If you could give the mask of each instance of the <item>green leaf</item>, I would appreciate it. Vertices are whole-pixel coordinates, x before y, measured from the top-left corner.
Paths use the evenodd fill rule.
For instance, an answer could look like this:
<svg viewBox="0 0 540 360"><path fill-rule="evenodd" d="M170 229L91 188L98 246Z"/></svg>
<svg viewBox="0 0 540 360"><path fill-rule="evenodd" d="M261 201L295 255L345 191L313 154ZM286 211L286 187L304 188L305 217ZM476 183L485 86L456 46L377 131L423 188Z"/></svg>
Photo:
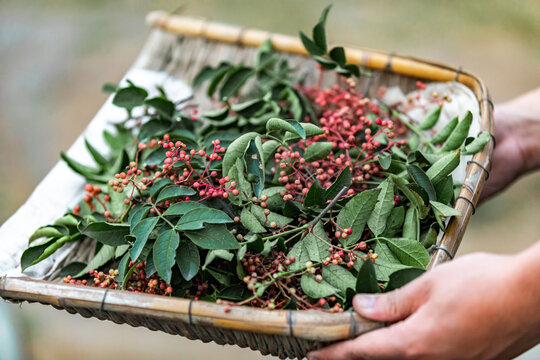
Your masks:
<svg viewBox="0 0 540 360"><path fill-rule="evenodd" d="M144 104L144 101L148 95L147 91L141 88L134 86L130 86L128 87L119 89L113 98L112 103L119 107L125 108L129 111L136 107Z"/></svg>
<svg viewBox="0 0 540 360"><path fill-rule="evenodd" d="M347 64L346 66L345 64L345 69L350 73L356 76L356 77L360 77L361 75L360 69L358 65L352 64Z"/></svg>
<svg viewBox="0 0 540 360"><path fill-rule="evenodd" d="M27 268L37 263L40 258L44 253L46 249L57 241L57 239L49 239L44 242L27 248L23 253L21 257L21 268L23 271Z"/></svg>
<svg viewBox="0 0 540 360"><path fill-rule="evenodd" d="M276 186L274 187L270 187L266 188L261 192L261 196L267 196L267 200L266 200L268 208L273 211L282 210L285 203L280 193L283 190L285 190L285 188L281 186Z"/></svg>
<svg viewBox="0 0 540 360"><path fill-rule="evenodd" d="M58 219L54 221L53 226L59 226L63 227L65 226L70 227L74 226L75 227L77 226L80 220L79 216L76 215L71 213L66 213L65 215ZM63 235L67 235L67 232L66 234Z"/></svg>
<svg viewBox="0 0 540 360"><path fill-rule="evenodd" d="M285 227L289 223L294 219L279 214L271 211L267 217L264 213L264 209L257 205L251 205L251 211L255 217L259 220L260 223L268 227L270 226L270 223L275 222L279 228Z"/></svg>
<svg viewBox="0 0 540 360"><path fill-rule="evenodd" d="M221 284L226 285L224 286L229 286L231 281L230 278L231 277L227 274L222 274L224 273L220 272L210 269L206 269L206 273L207 271L213 277ZM215 297L214 297L212 301L215 301ZM204 300L204 298L200 299L203 300Z"/></svg>
<svg viewBox="0 0 540 360"><path fill-rule="evenodd" d="M94 270L99 268L114 258L115 253L115 249L113 246L103 245L86 266L86 267L81 270L73 277L75 278L87 275L90 270Z"/></svg>
<svg viewBox="0 0 540 360"><path fill-rule="evenodd" d="M207 208L206 206L201 203L194 201L182 201L173 204L169 206L169 208L162 214L165 216L178 216L183 215L195 209L202 209Z"/></svg>
<svg viewBox="0 0 540 360"><path fill-rule="evenodd" d="M305 236L305 237L302 241L309 258L313 262L322 262L329 255L328 250L330 242L320 220L313 228L311 232ZM305 261L304 264L305 267Z"/></svg>
<svg viewBox="0 0 540 360"><path fill-rule="evenodd" d="M328 256L329 240L322 226L321 221L314 226L311 233L307 234L304 238L296 243L288 254L288 257L294 256L296 259L288 268L289 271L295 271L304 269L307 261L317 262L321 262Z"/></svg>
<svg viewBox="0 0 540 360"><path fill-rule="evenodd" d="M390 167L392 160L391 154L387 152L383 152L378 154L378 158L377 159L379 163L384 170L388 170Z"/></svg>
<svg viewBox="0 0 540 360"><path fill-rule="evenodd" d="M153 247L153 259L158 274L165 282L169 284L171 283L172 269L175 263L176 253L180 241L178 233L173 229L169 229L162 232L158 237Z"/></svg>
<svg viewBox="0 0 540 360"><path fill-rule="evenodd" d="M154 252L152 249L147 256L145 258L146 263L145 266L145 271L147 278L152 276L152 275L157 273L157 270L154 261Z"/></svg>
<svg viewBox="0 0 540 360"><path fill-rule="evenodd" d="M313 56L319 56L324 55L325 51L324 51L318 46L306 35L302 32L300 30L299 35L301 40L304 47L309 54Z"/></svg>
<svg viewBox="0 0 540 360"><path fill-rule="evenodd" d="M87 149L90 153L95 162L102 167L105 167L109 165L109 163L107 159L98 151L93 147L89 141L85 138L85 145Z"/></svg>
<svg viewBox="0 0 540 360"><path fill-rule="evenodd" d="M337 62L338 63L340 67L344 68L346 64L346 58L345 51L343 47L334 47L329 53L330 58Z"/></svg>
<svg viewBox="0 0 540 360"><path fill-rule="evenodd" d="M293 126L291 122L278 118L270 118L266 124L266 128L268 132L275 131L287 131L294 134L299 136L305 139L305 132L301 126L299 131L298 127Z"/></svg>
<svg viewBox="0 0 540 360"><path fill-rule="evenodd" d="M268 163L277 149L278 149L281 144L278 141L274 140L268 140L262 144L263 150L263 159L265 163Z"/></svg>
<svg viewBox="0 0 540 360"><path fill-rule="evenodd" d="M482 131L477 137L477 138L467 145L465 147L464 155L472 155L478 153L476 152L480 152L491 139L491 134L487 131Z"/></svg>
<svg viewBox="0 0 540 360"><path fill-rule="evenodd" d="M456 150L444 156L434 163L426 172L426 174L433 184L436 184L440 181L448 176L459 165L460 159L460 150Z"/></svg>
<svg viewBox="0 0 540 360"><path fill-rule="evenodd" d="M205 225L203 224L217 224L232 223L233 221L226 213L220 210L211 208L204 207L202 208L196 208L188 212L182 216L176 225L177 230L195 230L202 229Z"/></svg>
<svg viewBox="0 0 540 360"><path fill-rule="evenodd" d="M376 237L382 234L386 227L387 220L394 206L394 185L388 178L379 185L380 191L378 195L377 202L369 218L367 223L370 229Z"/></svg>
<svg viewBox="0 0 540 360"><path fill-rule="evenodd" d="M425 271L424 269L412 268L399 270L391 274L389 278L389 281L385 289L385 293L399 288L414 280L422 275Z"/></svg>
<svg viewBox="0 0 540 360"><path fill-rule="evenodd" d="M458 124L459 121L457 116L450 121L436 134L435 134L431 140L432 145L433 144L441 144L447 140L450 135L454 130Z"/></svg>
<svg viewBox="0 0 540 360"><path fill-rule="evenodd" d="M203 229L195 231L184 231L184 234L187 236L198 246L205 249L238 249L239 245L234 236L230 232L224 224L209 224Z"/></svg>
<svg viewBox="0 0 540 360"><path fill-rule="evenodd" d="M376 263L380 261L383 261L388 263L397 264L401 264L400 260L393 254L388 245L384 242L380 240L376 240L375 245L373 248L374 252L378 254L378 256L376 260ZM355 268L356 266L357 262L356 264L355 262Z"/></svg>
<svg viewBox="0 0 540 360"><path fill-rule="evenodd" d="M240 136L233 142L229 145L223 158L222 169L223 174L226 174L230 176L229 173L230 170L236 162L237 159L243 159L248 146L249 146L251 140L255 139L259 134L255 132L250 132Z"/></svg>
<svg viewBox="0 0 540 360"><path fill-rule="evenodd" d="M346 246L353 244L360 239L364 230L366 224L376 204L380 189L365 190L356 195L350 200L346 204L339 213L337 217L337 222L338 226L344 229L351 228L352 232L347 239L340 239L340 242Z"/></svg>
<svg viewBox="0 0 540 360"><path fill-rule="evenodd" d="M61 270L58 275L58 278L62 278L67 276L70 275L73 277L86 267L87 264L83 262L79 262L75 261L64 266Z"/></svg>
<svg viewBox="0 0 540 360"><path fill-rule="evenodd" d="M346 166L340 173L336 179L332 184L326 191L326 199L330 200L335 198L339 193L343 187L349 188L351 183L352 178L351 173L349 166Z"/></svg>
<svg viewBox="0 0 540 360"><path fill-rule="evenodd" d="M214 68L208 65L204 66L195 77L192 84L193 88L197 88L205 82L211 79L216 79L214 78L220 77L220 81L224 75L231 67L230 63L226 62L221 62L218 66Z"/></svg>
<svg viewBox="0 0 540 360"><path fill-rule="evenodd" d="M424 247L424 248L428 249L432 246L436 244L437 238L437 233L436 226L432 225L427 232L421 242Z"/></svg>
<svg viewBox="0 0 540 360"><path fill-rule="evenodd" d="M52 238L52 237L57 238L64 236L69 235L68 229L64 226L58 226L49 225L38 228L31 236L28 242L29 244L38 239L43 237Z"/></svg>
<svg viewBox="0 0 540 360"><path fill-rule="evenodd" d="M164 202L164 201L176 199L180 197L187 196L191 196L196 194L195 190L186 186L180 185L167 185L164 189L160 191L159 195L157 196L156 203Z"/></svg>
<svg viewBox="0 0 540 360"><path fill-rule="evenodd" d="M334 4L328 4L323 10L320 17L319 22L322 22L324 24L326 23L328 14L331 9L333 5Z"/></svg>
<svg viewBox="0 0 540 360"><path fill-rule="evenodd" d="M472 114L469 110L465 116L452 132L441 148L441 151L448 151L458 149L464 142L468 135L469 129L472 123Z"/></svg>
<svg viewBox="0 0 540 360"><path fill-rule="evenodd" d="M123 285L123 283L127 270L128 272L130 258L130 254L128 251L122 258L119 263L118 268L119 273L115 279L116 280Z"/></svg>
<svg viewBox="0 0 540 360"><path fill-rule="evenodd" d="M420 122L419 128L422 130L428 130L433 128L437 123L440 117L440 115L442 108L441 106L437 106L434 110L429 113L425 120L421 123Z"/></svg>
<svg viewBox="0 0 540 360"><path fill-rule="evenodd" d="M150 206L147 204L139 204L130 210L130 211L128 219L128 223L130 224L130 230L132 233L134 228L144 217L145 219L150 210Z"/></svg>
<svg viewBox="0 0 540 360"><path fill-rule="evenodd" d="M156 200L155 199L161 190L162 190L168 185L172 184L171 180L167 178L161 178L163 179L159 179L152 183L150 190L150 196L152 200Z"/></svg>
<svg viewBox="0 0 540 360"><path fill-rule="evenodd" d="M250 231L254 233L264 233L267 231L266 230L252 212L246 208L243 208L240 216L241 222L244 227Z"/></svg>
<svg viewBox="0 0 540 360"><path fill-rule="evenodd" d="M408 199L415 207L418 211L419 216L423 219L427 216L428 210L424 203L422 197L417 193L409 188L408 185L403 178L390 173L389 177L396 186Z"/></svg>
<svg viewBox="0 0 540 360"><path fill-rule="evenodd" d="M206 257L205 262L201 268L203 271L206 270L209 265L217 258L225 260L230 262L234 257L234 254L233 254L226 250L218 249L216 250L212 250L207 253Z"/></svg>
<svg viewBox="0 0 540 360"><path fill-rule="evenodd" d="M296 130L297 134L303 139L307 138L306 137L306 131L305 131L303 126L297 121L290 121L290 125L294 127ZM302 116L297 116L300 117Z"/></svg>
<svg viewBox="0 0 540 360"><path fill-rule="evenodd" d="M322 276L324 281L325 281L334 287L340 290L343 295L349 288L354 290L356 287L356 278L352 275L350 271L341 266L337 265L329 265L323 267L322 272Z"/></svg>
<svg viewBox="0 0 540 360"><path fill-rule="evenodd" d="M378 284L373 264L370 259L362 262L362 264L357 274L356 287L355 289L357 293L380 293L380 288Z"/></svg>
<svg viewBox="0 0 540 360"><path fill-rule="evenodd" d="M255 72L252 68L241 66L234 70L228 75L223 84L220 90L219 95L220 99L228 99L234 96L240 89L249 78L255 74Z"/></svg>
<svg viewBox="0 0 540 360"><path fill-rule="evenodd" d="M385 230L382 236L391 237L400 232L401 232L403 225L405 217L405 211L403 206L393 207L387 221Z"/></svg>
<svg viewBox="0 0 540 360"><path fill-rule="evenodd" d="M304 202L304 207L316 206L323 207L326 203L326 193L324 189L320 184L318 180L315 180L310 187L308 192L305 197Z"/></svg>
<svg viewBox="0 0 540 360"><path fill-rule="evenodd" d="M437 200L437 195L434 187L426 173L419 167L415 164L407 166L407 171L408 173L414 181L416 183L426 191L430 200Z"/></svg>
<svg viewBox="0 0 540 360"><path fill-rule="evenodd" d="M327 297L339 293L340 291L339 289L333 286L323 279L321 282L317 282L314 275L307 273L302 276L300 281L301 287L304 293L311 298L315 299Z"/></svg>
<svg viewBox="0 0 540 360"><path fill-rule="evenodd" d="M162 97L158 97L154 98L145 100L145 104L153 108L157 111L157 113L163 116L168 119L171 119L173 115L175 110L175 106L174 103L169 100Z"/></svg>
<svg viewBox="0 0 540 360"><path fill-rule="evenodd" d="M137 261L142 251L145 246L149 236L159 221L159 217L150 217L142 220L134 227L131 233L136 239L131 250L131 258L133 261Z"/></svg>
<svg viewBox="0 0 540 360"><path fill-rule="evenodd" d="M116 259L123 256L127 251L130 247L132 245L126 244L124 245L122 245L115 248L115 259Z"/></svg>
<svg viewBox="0 0 540 360"><path fill-rule="evenodd" d="M419 150L418 149L420 145L420 140L419 136L415 133L411 133L409 136L408 141L408 145L410 150L413 152L417 150Z"/></svg>
<svg viewBox="0 0 540 360"><path fill-rule="evenodd" d="M85 235L105 245L114 246L118 246L123 245L127 243L124 237L129 234L130 225L122 224L114 224L103 222L95 222L88 225L82 232Z"/></svg>
<svg viewBox="0 0 540 360"><path fill-rule="evenodd" d="M395 263L383 261L378 258L374 264L377 280L385 282L389 281L390 275L399 270L412 268L409 266L398 263Z"/></svg>
<svg viewBox="0 0 540 360"><path fill-rule="evenodd" d="M265 244L265 242L260 235L256 234L248 234L251 236L246 236L246 240L247 249L255 253L260 253L264 250Z"/></svg>
<svg viewBox="0 0 540 360"><path fill-rule="evenodd" d="M211 78L215 74L215 70L212 66L208 65L205 65L196 75L193 81L192 85L193 89L199 87L203 83Z"/></svg>
<svg viewBox="0 0 540 360"><path fill-rule="evenodd" d="M314 142L305 149L303 156L306 161L310 162L325 159L332 151L332 142Z"/></svg>
<svg viewBox="0 0 540 360"><path fill-rule="evenodd" d="M241 193L237 196L230 196L229 199L233 204L239 205L243 203L246 199L250 199L253 193L251 184L246 178L244 174L244 169L245 165L243 159L237 158L235 163L233 167L229 170L228 175L232 181L237 181L237 188Z"/></svg>
<svg viewBox="0 0 540 360"><path fill-rule="evenodd" d="M388 238L384 240L386 242L390 249L401 262L402 264L416 267L421 268L425 268L430 261L430 257L427 251L420 242L416 240L412 240L405 238Z"/></svg>
<svg viewBox="0 0 540 360"><path fill-rule="evenodd" d="M314 26L312 33L313 41L318 48L324 53L326 53L327 49L327 48L325 26L324 22L320 22Z"/></svg>
<svg viewBox="0 0 540 360"><path fill-rule="evenodd" d="M61 152L60 156L72 170L81 175L87 178L95 176L99 174L99 170L82 164L71 158L65 153Z"/></svg>
<svg viewBox="0 0 540 360"><path fill-rule="evenodd" d="M183 278L187 281L189 281L195 277L199 270L200 264L200 257L198 248L190 241L186 240L180 244L176 252L176 261L181 273Z"/></svg>
<svg viewBox="0 0 540 360"><path fill-rule="evenodd" d="M324 130L321 129L315 125L310 123L298 123L303 129L305 132L305 137L308 138L324 134ZM299 140L301 137L292 133L286 133L284 138L283 139L284 141L288 141Z"/></svg>
<svg viewBox="0 0 540 360"><path fill-rule="evenodd" d="M251 140L245 154L244 159L246 165L246 169L248 173L248 180L251 176L254 179L251 182L254 192L257 197L261 197L261 193L264 188L265 171L264 170L265 166L262 153L263 152L262 145L261 137L259 136L252 140Z"/></svg>
<svg viewBox="0 0 540 360"><path fill-rule="evenodd" d="M407 211L403 226L403 236L411 240L418 240L419 236L419 219L417 211L415 207L411 206Z"/></svg>
<svg viewBox="0 0 540 360"><path fill-rule="evenodd" d="M448 175L447 177L435 184L435 188L437 195L437 200L442 203L449 204L454 196L454 192L453 179L451 175Z"/></svg>
<svg viewBox="0 0 540 360"><path fill-rule="evenodd" d="M229 108L225 107L222 108L206 112L205 111L202 115L203 117L212 120L217 120L215 121L223 120L227 117L229 112Z"/></svg>
<svg viewBox="0 0 540 360"><path fill-rule="evenodd" d="M247 118L251 117L261 110L265 106L265 101L260 99L253 99L242 103L236 104L231 105L231 109L237 113Z"/></svg>
<svg viewBox="0 0 540 360"><path fill-rule="evenodd" d="M337 66L337 62L336 64L333 60L327 59L321 56L316 56L312 55L313 59L317 61L324 69L331 70L335 69Z"/></svg>
<svg viewBox="0 0 540 360"><path fill-rule="evenodd" d="M211 81L208 87L207 91L207 95L208 97L212 97L217 89L219 85L224 78L227 74L232 69L232 65L227 63L221 63L216 69Z"/></svg>
<svg viewBox="0 0 540 360"><path fill-rule="evenodd" d="M113 186L107 185L107 193L110 197L110 200L107 205L112 217L115 218L120 217L127 209L127 205L123 202L126 198L126 193L119 193L114 191Z"/></svg>
<svg viewBox="0 0 540 360"><path fill-rule="evenodd" d="M441 219L441 220L446 217L457 216L461 216L462 214L457 210L451 207L439 202L435 201L430 201L430 203L432 207L437 218Z"/></svg>

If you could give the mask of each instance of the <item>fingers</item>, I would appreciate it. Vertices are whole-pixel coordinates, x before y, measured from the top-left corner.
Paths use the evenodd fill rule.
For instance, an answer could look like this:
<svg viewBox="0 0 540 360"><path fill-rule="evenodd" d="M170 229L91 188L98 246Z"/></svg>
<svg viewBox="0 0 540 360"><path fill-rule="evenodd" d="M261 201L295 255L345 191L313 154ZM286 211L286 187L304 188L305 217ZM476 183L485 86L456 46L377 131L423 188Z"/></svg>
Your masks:
<svg viewBox="0 0 540 360"><path fill-rule="evenodd" d="M410 315L425 301L427 292L427 284L423 276L401 288L388 293L375 295L367 294L356 295L353 300L353 305L356 311L361 315L372 320L393 322L405 319Z"/></svg>
<svg viewBox="0 0 540 360"><path fill-rule="evenodd" d="M407 351L407 336L404 325L406 323L399 323L383 329L373 331L362 335L353 340L338 343L308 354L307 357L310 360L332 360L375 359L396 359L403 358Z"/></svg>

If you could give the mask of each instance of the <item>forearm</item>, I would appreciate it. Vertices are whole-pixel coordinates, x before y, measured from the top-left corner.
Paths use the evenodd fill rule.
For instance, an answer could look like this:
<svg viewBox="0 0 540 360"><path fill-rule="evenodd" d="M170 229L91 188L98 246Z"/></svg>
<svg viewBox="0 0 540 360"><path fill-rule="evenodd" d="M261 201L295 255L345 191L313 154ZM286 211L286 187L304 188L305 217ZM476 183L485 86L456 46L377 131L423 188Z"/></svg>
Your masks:
<svg viewBox="0 0 540 360"><path fill-rule="evenodd" d="M513 327L515 332L521 332L521 343L523 348L531 347L540 342L540 279L538 275L540 274L540 240L532 246L513 257L513 262L512 269L509 270L511 283L508 288L511 301L509 305L508 312L512 314L509 320L514 322Z"/></svg>
<svg viewBox="0 0 540 360"><path fill-rule="evenodd" d="M497 105L495 118L505 120L496 123L496 127L497 135L508 136L512 137L519 148L521 157L519 160L522 164L521 170L521 174L523 174L540 168L540 87L507 102L499 105Z"/></svg>

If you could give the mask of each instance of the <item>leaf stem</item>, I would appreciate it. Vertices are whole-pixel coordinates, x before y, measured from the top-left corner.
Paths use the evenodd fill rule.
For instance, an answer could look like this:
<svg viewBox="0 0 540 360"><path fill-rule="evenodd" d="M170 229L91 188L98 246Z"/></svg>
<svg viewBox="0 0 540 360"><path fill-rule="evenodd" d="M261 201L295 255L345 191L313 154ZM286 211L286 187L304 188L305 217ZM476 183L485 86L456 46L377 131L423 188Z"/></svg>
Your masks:
<svg viewBox="0 0 540 360"><path fill-rule="evenodd" d="M175 229L175 225L173 224L166 218L162 215L157 207L154 203L150 202L150 203L156 212L156 214L170 226L171 226L172 229Z"/></svg>

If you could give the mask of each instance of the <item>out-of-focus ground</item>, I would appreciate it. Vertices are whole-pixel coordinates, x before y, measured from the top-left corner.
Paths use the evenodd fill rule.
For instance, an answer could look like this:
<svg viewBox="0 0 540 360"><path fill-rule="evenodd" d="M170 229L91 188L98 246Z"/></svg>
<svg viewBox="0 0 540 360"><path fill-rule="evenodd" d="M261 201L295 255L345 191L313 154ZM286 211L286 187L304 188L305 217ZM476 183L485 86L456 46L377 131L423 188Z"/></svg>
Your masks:
<svg viewBox="0 0 540 360"><path fill-rule="evenodd" d="M100 92L101 83L119 80L137 56L149 33L144 23L145 14L152 9L173 10L181 6L184 14L202 16L223 22L293 34L299 29L309 30L328 0L205 0L135 2L126 0L106 1L3 1L0 7L0 223L18 208L57 160L59 152L69 147L107 97ZM467 69L485 80L496 103L506 100L540 84L540 3L536 1L480 0L432 1L344 1L336 1L328 22L329 39L334 42L390 51L441 61ZM223 359L260 359L260 354L230 346L222 347L138 328L74 316L40 305L25 304L20 307L13 305L8 306L22 331L20 335L29 358L37 360L88 359L204 359L217 356ZM521 179L503 194L480 207L470 223L459 254L481 251L513 253L525 248L540 237L540 174L534 174ZM540 351L532 351L523 358L540 359Z"/></svg>

